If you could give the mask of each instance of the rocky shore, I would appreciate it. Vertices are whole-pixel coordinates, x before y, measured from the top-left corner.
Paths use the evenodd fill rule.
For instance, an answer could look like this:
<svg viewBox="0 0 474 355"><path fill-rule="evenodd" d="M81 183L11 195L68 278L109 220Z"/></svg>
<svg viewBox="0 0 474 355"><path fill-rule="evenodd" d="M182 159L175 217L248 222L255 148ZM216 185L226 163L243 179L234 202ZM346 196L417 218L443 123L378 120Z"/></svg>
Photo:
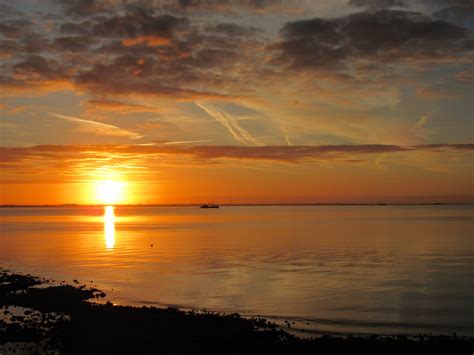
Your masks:
<svg viewBox="0 0 474 355"><path fill-rule="evenodd" d="M393 336L374 336L364 337L347 335L318 337L310 339L302 339L290 334L267 320L258 318L248 319L235 314L222 314L206 311L184 311L172 308L117 306L109 302L103 303L91 302L107 297L102 291L75 282L75 285L60 283L30 275L24 275L0 269L0 354L146 354L156 353L165 354L470 354L474 352L474 338L462 337L454 335L421 335L417 337Z"/></svg>

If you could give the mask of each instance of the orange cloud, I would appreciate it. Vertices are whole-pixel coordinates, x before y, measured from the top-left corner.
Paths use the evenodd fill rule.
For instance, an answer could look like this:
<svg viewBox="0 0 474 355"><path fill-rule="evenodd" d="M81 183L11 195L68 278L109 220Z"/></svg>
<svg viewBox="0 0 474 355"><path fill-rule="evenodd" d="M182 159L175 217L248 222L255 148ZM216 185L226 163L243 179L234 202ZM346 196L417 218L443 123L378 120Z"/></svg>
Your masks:
<svg viewBox="0 0 474 355"><path fill-rule="evenodd" d="M65 79L51 80L0 80L0 91L2 92L2 96L7 97L14 97L19 95L34 96L40 96L46 94L44 93L52 92L70 90L75 90L74 86L69 80Z"/></svg>
<svg viewBox="0 0 474 355"><path fill-rule="evenodd" d="M20 162L25 159L42 157L57 160L59 155L68 156L76 158L85 157L89 160L93 158L102 159L112 156L118 158L122 161L130 158L160 156L166 155L171 156L182 156L197 159L198 161L220 159L257 160L262 160L286 162L297 162L344 159L367 154L407 153L419 151L436 151L440 152L444 150L474 152L474 144L431 144L406 147L394 145L330 145L306 146L205 146L135 145L41 145L29 147L0 147L0 161L5 163Z"/></svg>
<svg viewBox="0 0 474 355"><path fill-rule="evenodd" d="M124 102L112 100L98 99L100 100L89 100L85 102L89 110L94 110L110 112L117 114L140 113L154 113L162 111L162 110L155 107Z"/></svg>
<svg viewBox="0 0 474 355"><path fill-rule="evenodd" d="M452 94L447 92L446 92L441 89L437 88L423 87L420 87L416 88L415 93L418 97L421 97L429 99L451 98L453 98L456 96Z"/></svg>
<svg viewBox="0 0 474 355"><path fill-rule="evenodd" d="M142 36L128 39L124 39L121 41L124 46L128 47L137 45L141 44L145 44L149 47L153 47L165 45L169 45L170 44L170 40L171 39L162 37L154 36Z"/></svg>

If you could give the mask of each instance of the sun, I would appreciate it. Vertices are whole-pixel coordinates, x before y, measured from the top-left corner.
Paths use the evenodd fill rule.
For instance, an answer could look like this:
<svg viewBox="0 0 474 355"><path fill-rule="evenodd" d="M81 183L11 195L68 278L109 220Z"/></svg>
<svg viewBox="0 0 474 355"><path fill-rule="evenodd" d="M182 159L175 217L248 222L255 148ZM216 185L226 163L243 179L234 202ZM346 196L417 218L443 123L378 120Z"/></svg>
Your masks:
<svg viewBox="0 0 474 355"><path fill-rule="evenodd" d="M114 204L122 202L124 198L124 185L122 182L110 180L106 180L104 181L100 181L96 182L96 196L99 201L104 204Z"/></svg>

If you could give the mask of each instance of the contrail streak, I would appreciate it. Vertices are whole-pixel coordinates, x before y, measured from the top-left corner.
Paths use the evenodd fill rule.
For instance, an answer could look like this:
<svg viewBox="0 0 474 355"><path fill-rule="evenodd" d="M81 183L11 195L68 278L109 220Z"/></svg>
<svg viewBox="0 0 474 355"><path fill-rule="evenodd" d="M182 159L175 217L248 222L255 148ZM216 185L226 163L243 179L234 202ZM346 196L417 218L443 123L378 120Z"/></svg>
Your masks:
<svg viewBox="0 0 474 355"><path fill-rule="evenodd" d="M77 117L64 115L55 113L49 113L53 116L76 124L85 132L96 133L94 134L113 136L119 136L128 137L134 139L142 138L142 136L137 133L123 129L119 127L112 125L94 121L82 119Z"/></svg>
<svg viewBox="0 0 474 355"><path fill-rule="evenodd" d="M226 112L212 105L208 104L207 105L200 102L196 102L196 105L204 111L211 117L224 126L235 139L240 143L244 145L249 144L258 145L262 144L253 137L245 129L241 127L236 119Z"/></svg>

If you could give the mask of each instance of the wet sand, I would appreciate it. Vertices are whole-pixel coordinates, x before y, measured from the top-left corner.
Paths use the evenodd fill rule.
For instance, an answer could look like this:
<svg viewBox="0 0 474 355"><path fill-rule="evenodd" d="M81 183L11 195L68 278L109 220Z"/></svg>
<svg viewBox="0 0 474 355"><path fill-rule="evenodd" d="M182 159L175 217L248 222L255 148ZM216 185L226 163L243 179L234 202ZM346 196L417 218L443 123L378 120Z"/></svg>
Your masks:
<svg viewBox="0 0 474 355"><path fill-rule="evenodd" d="M303 339L289 333L268 320L257 318L247 319L235 314L222 314L206 311L184 311L172 308L138 307L113 305L109 302L94 302L106 298L106 294L95 288L81 284L75 280L74 285L59 283L29 275L23 275L0 269L0 353L51 354L61 353L70 354L146 354L151 353L176 354L337 354L472 354L474 350L474 338L462 337L454 335L421 335L417 337L393 336L370 336L334 335ZM291 323L287 323L287 330L291 330Z"/></svg>

